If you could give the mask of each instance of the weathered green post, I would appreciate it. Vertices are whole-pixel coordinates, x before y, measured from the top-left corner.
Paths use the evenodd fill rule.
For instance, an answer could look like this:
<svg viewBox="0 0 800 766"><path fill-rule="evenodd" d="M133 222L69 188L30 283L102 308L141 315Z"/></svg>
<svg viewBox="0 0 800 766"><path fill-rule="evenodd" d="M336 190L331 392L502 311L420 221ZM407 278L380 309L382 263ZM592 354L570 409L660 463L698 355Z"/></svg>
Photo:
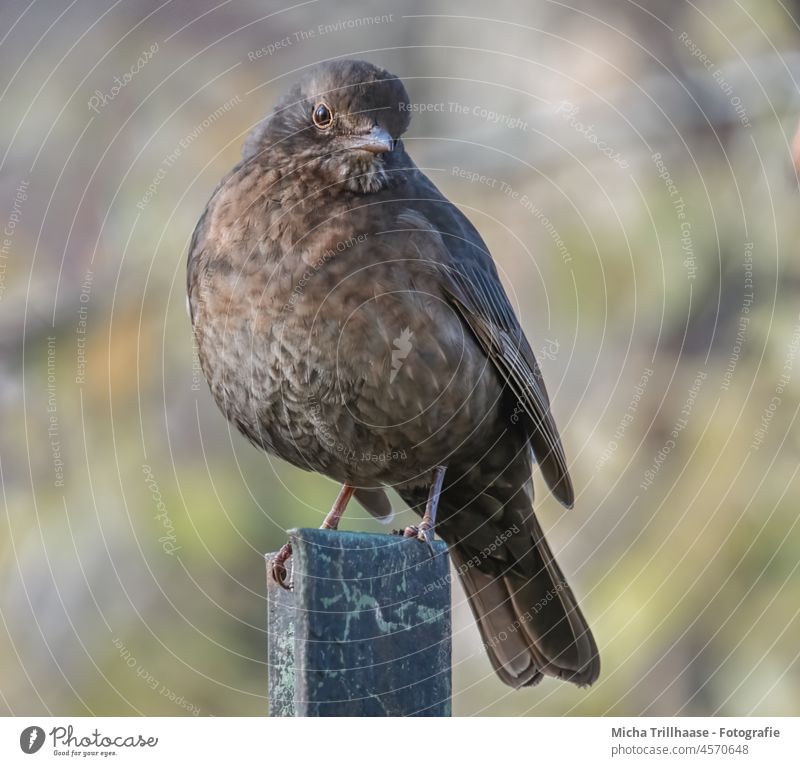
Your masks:
<svg viewBox="0 0 800 766"><path fill-rule="evenodd" d="M269 691L270 714L274 716L449 716L451 712L451 651L450 580L446 544L436 540L432 551L417 540L396 536L313 529L289 530L293 551L288 570L293 590L283 589L267 574Z"/></svg>

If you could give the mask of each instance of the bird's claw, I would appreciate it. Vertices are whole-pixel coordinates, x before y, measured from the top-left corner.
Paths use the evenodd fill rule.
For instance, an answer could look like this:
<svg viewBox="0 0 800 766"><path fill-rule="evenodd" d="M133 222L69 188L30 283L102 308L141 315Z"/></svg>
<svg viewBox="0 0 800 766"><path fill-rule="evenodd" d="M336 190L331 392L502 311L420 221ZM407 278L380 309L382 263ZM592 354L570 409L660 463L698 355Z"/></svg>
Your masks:
<svg viewBox="0 0 800 766"><path fill-rule="evenodd" d="M419 527L416 535L417 539L425 543L431 556L435 555L433 546L434 540L434 531L433 526L423 521Z"/></svg>
<svg viewBox="0 0 800 766"><path fill-rule="evenodd" d="M419 526L414 525L410 525L401 530L393 530L392 534L404 537L410 539L414 538L426 544L431 555L434 555L433 543L434 541L434 531L433 526L423 521Z"/></svg>
<svg viewBox="0 0 800 766"><path fill-rule="evenodd" d="M287 580L287 576L286 561L291 557L292 553L291 543L287 542L272 559L270 563L270 573L275 582L284 589L288 590L292 590L292 583Z"/></svg>
<svg viewBox="0 0 800 766"><path fill-rule="evenodd" d="M417 538L421 541L425 542L429 545L432 545L434 537L433 528L423 524L419 526L417 534Z"/></svg>
<svg viewBox="0 0 800 766"><path fill-rule="evenodd" d="M392 530L392 535L400 536L406 538L413 538L417 537L418 533L418 527L414 525L410 525L402 529L398 529Z"/></svg>

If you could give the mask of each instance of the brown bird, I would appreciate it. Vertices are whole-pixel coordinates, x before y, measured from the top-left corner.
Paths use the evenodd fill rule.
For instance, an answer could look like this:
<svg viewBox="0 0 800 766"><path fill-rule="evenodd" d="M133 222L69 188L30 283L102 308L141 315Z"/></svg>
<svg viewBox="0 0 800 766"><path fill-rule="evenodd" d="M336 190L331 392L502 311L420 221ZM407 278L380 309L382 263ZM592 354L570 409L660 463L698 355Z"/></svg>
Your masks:
<svg viewBox="0 0 800 766"><path fill-rule="evenodd" d="M492 258L476 229L412 162L400 138L408 126L412 106L401 80L370 63L345 59L312 69L247 136L241 162L220 182L194 232L188 260L188 295L201 364L215 400L225 415L254 445L299 467L331 477L343 486L323 526L335 528L351 495L378 518L391 512L385 488L392 486L423 519L404 533L430 541L434 528L448 546L496 673L510 687L530 686L547 674L585 686L597 680L600 664L596 643L533 513L532 462L536 462L553 494L569 508L575 496L539 367L501 284ZM281 581L290 550L285 545L272 572Z"/></svg>

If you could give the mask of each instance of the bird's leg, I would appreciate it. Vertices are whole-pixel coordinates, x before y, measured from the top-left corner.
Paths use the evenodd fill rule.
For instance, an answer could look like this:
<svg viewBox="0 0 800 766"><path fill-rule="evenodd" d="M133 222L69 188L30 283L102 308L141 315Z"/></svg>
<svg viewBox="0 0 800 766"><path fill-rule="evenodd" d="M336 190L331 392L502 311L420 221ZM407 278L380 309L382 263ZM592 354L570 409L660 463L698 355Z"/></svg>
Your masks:
<svg viewBox="0 0 800 766"><path fill-rule="evenodd" d="M353 494L355 488L348 484L343 484L337 497L331 509L326 516L320 528L336 530L349 501ZM291 587L286 581L286 562L292 555L291 543L287 542L279 551L271 561L270 569L273 577L278 584L287 589Z"/></svg>
<svg viewBox="0 0 800 766"><path fill-rule="evenodd" d="M433 480L430 488L425 510L418 529L418 539L425 542L431 548L434 538L434 531L440 496L446 468L443 466L437 466L433 472Z"/></svg>
<svg viewBox="0 0 800 766"><path fill-rule="evenodd" d="M421 522L417 527L413 525L406 528L402 533L404 537L415 537L428 545L432 549L437 512L446 466L437 466L433 471L433 480L430 487L425 510Z"/></svg>
<svg viewBox="0 0 800 766"><path fill-rule="evenodd" d="M343 484L335 502L323 521L321 528L336 530L350 500L354 492L354 487L348 484Z"/></svg>

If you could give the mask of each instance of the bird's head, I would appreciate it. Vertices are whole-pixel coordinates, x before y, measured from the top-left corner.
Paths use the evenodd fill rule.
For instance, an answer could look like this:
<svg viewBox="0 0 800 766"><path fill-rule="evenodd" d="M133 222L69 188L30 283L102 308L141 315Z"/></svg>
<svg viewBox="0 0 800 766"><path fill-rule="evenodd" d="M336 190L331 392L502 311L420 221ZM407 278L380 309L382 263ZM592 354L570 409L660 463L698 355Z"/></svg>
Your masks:
<svg viewBox="0 0 800 766"><path fill-rule="evenodd" d="M354 60L344 60L324 64L314 68L283 97L271 114L249 134L243 150L244 157L269 164L291 165L299 180L311 178L324 185L342 185L354 192L369 193L385 187L389 180L388 170L397 152L402 150L397 142L409 124L408 95L401 81L386 71L367 62Z"/></svg>

